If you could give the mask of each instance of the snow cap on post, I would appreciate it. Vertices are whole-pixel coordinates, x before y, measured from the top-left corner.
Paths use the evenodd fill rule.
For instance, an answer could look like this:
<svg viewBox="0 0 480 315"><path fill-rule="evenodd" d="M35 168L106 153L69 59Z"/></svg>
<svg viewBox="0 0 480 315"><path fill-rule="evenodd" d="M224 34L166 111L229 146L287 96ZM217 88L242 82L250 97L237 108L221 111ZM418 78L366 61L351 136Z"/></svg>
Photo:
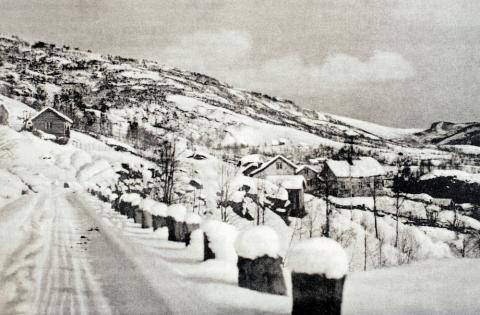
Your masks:
<svg viewBox="0 0 480 315"><path fill-rule="evenodd" d="M141 199L140 195L136 193L131 193L133 194L130 194L129 202L134 206L136 206L140 205L141 201Z"/></svg>
<svg viewBox="0 0 480 315"><path fill-rule="evenodd" d="M257 226L241 233L236 241L235 246L238 256L245 258L254 259L265 256L276 258L280 256L280 243L278 235L275 230L267 226Z"/></svg>
<svg viewBox="0 0 480 315"><path fill-rule="evenodd" d="M343 248L335 241L331 239L322 237L323 238L314 238L300 242L293 248L289 255L288 264L291 270L297 273L314 274L325 275L326 278L331 279L339 279L346 275L348 268L348 260L347 255Z"/></svg>
<svg viewBox="0 0 480 315"><path fill-rule="evenodd" d="M167 215L168 206L164 203L159 202L155 202L151 210L150 211L152 215L163 217L166 217Z"/></svg>
<svg viewBox="0 0 480 315"><path fill-rule="evenodd" d="M201 218L198 214L191 212L190 212L186 214L185 219L185 223L190 224L200 224L202 219Z"/></svg>
<svg viewBox="0 0 480 315"><path fill-rule="evenodd" d="M232 225L220 221L214 220L207 220L202 223L201 228L204 232L208 239L209 245L208 245L215 255L215 259L223 260L237 263L237 255L234 244L238 233L236 228Z"/></svg>
<svg viewBox="0 0 480 315"><path fill-rule="evenodd" d="M184 205L180 204L173 204L168 207L167 215L173 218L174 218L175 221L180 222L184 222L187 211L187 210Z"/></svg>
<svg viewBox="0 0 480 315"><path fill-rule="evenodd" d="M154 207L156 202L153 200L149 198L144 198L146 199L142 199L140 203L140 209L141 209L147 212L151 213L151 212Z"/></svg>

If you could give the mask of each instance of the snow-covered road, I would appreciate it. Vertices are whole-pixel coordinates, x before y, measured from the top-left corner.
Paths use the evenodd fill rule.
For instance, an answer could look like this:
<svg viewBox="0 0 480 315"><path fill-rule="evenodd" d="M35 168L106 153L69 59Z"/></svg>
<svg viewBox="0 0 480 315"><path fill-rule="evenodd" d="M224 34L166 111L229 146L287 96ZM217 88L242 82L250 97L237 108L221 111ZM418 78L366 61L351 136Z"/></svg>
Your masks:
<svg viewBox="0 0 480 315"><path fill-rule="evenodd" d="M135 250L136 244L125 239L106 224L80 193L55 186L39 194L26 195L0 209L0 233L4 242L1 247L0 260L0 308L2 314L185 314L212 314L239 313L239 309L226 309L208 302L197 293L165 264L160 260L152 258L148 266L148 253L139 248Z"/></svg>

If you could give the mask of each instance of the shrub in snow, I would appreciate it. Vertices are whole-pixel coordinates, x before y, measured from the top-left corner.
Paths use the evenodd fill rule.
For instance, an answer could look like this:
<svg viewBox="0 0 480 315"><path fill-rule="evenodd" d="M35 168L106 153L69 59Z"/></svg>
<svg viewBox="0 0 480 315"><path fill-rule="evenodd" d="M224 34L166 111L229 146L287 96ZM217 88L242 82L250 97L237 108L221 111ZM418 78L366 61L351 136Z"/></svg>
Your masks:
<svg viewBox="0 0 480 315"><path fill-rule="evenodd" d="M239 272L238 277L239 286L245 288L268 293L282 295L286 295L286 288L282 266L282 258L279 254L280 250L280 244L278 235L272 228L265 226L257 226L240 234L235 243L235 247L238 255L237 267Z"/></svg>
<svg viewBox="0 0 480 315"><path fill-rule="evenodd" d="M342 247L334 240L326 238L314 238L302 242L296 245L289 255L289 266L292 270L292 281L293 309L292 314L341 314L341 307L343 292L343 288L348 267L348 259L346 254Z"/></svg>
<svg viewBox="0 0 480 315"><path fill-rule="evenodd" d="M208 220L203 223L201 227L204 232L204 260L215 259L223 260L235 263L237 262L237 256L234 245L237 235L237 231L235 227L229 224L220 221L212 220Z"/></svg>

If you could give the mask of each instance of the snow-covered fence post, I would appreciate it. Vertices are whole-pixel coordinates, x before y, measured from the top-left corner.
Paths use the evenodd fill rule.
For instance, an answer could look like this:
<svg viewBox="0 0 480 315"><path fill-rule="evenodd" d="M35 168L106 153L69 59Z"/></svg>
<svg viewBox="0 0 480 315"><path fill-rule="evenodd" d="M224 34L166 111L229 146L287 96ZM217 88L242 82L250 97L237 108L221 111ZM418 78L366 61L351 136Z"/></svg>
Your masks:
<svg viewBox="0 0 480 315"><path fill-rule="evenodd" d="M129 201L130 194L122 194L120 198L119 197L118 206L118 210L122 215L126 215L127 211L127 209Z"/></svg>
<svg viewBox="0 0 480 315"><path fill-rule="evenodd" d="M292 271L292 284L293 306L292 314L299 315L311 314L330 315L340 315L342 302L344 284L348 267L348 259L346 254L342 247L334 240L327 238L313 238L299 243L292 250L289 255L288 264Z"/></svg>
<svg viewBox="0 0 480 315"><path fill-rule="evenodd" d="M156 202L151 210L152 216L152 226L154 231L160 228L168 226L167 225L167 219L166 221L167 214L167 210L168 208L166 204L158 202Z"/></svg>
<svg viewBox="0 0 480 315"><path fill-rule="evenodd" d="M204 232L204 261L211 259L217 259L231 261L237 264L237 255L235 249L235 240L238 233L235 227L224 222L213 220L207 220L202 223L201 228Z"/></svg>
<svg viewBox="0 0 480 315"><path fill-rule="evenodd" d="M168 229L168 240L171 241L181 242L185 242L186 238L187 230L185 222L185 218L187 210L183 205L179 204L175 204L168 207L167 216L166 220Z"/></svg>
<svg viewBox="0 0 480 315"><path fill-rule="evenodd" d="M153 225L152 210L155 206L155 201L151 199L147 198L143 199L140 204L141 216L141 220L137 223L141 223L143 229L144 228L151 228Z"/></svg>
<svg viewBox="0 0 480 315"><path fill-rule="evenodd" d="M235 247L238 255L238 260L237 265L239 273L238 278L239 286L245 288L268 293L280 295L286 295L286 287L282 265L283 260L280 254L280 244L278 235L273 229L267 226L257 226L240 234L235 243Z"/></svg>
<svg viewBox="0 0 480 315"><path fill-rule="evenodd" d="M135 214L137 210L139 207L141 201L141 197L137 194L135 193L131 193L130 196L129 201L129 205L127 208L127 212L126 214L128 218L135 218Z"/></svg>
<svg viewBox="0 0 480 315"><path fill-rule="evenodd" d="M186 214L185 219L186 234L185 238L185 242L187 246L190 244L191 237L191 233L195 230L199 229L201 222L201 218L198 214L190 212L191 213Z"/></svg>

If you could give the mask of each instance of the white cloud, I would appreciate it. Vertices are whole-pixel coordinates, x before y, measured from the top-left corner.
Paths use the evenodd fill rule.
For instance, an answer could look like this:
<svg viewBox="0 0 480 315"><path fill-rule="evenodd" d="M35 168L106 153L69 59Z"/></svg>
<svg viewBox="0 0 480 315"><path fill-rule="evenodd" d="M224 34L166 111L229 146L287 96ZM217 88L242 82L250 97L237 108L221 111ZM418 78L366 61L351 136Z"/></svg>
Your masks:
<svg viewBox="0 0 480 315"><path fill-rule="evenodd" d="M357 88L361 84L375 83L396 80L406 80L416 75L413 67L404 57L397 53L380 51L376 51L365 62L356 57L345 54L338 54L326 57L321 64L307 64L297 54L269 60L257 68L238 71L234 79L239 84L245 84L245 88L264 89L269 92L281 91L283 95L288 94L316 95L337 90L349 90Z"/></svg>
<svg viewBox="0 0 480 315"><path fill-rule="evenodd" d="M159 58L164 64L211 75L240 87L287 96L300 94L305 95L316 95L334 90L348 90L357 88L360 84L364 84L396 80L404 80L415 76L415 71L408 61L397 53L381 51L374 51L372 55L365 60L346 54L339 54L328 56L319 64L312 64L305 62L298 54L288 55L261 62L255 60L252 38L248 32L233 30L220 30L218 31L198 31L184 36L171 45L161 50Z"/></svg>
<svg viewBox="0 0 480 315"><path fill-rule="evenodd" d="M199 31L185 35L172 45L167 47L160 53L159 60L166 65L177 66L189 70L208 73L216 73L223 72L240 63L245 56L250 52L252 43L251 37L248 32L232 30L221 30L217 31Z"/></svg>

